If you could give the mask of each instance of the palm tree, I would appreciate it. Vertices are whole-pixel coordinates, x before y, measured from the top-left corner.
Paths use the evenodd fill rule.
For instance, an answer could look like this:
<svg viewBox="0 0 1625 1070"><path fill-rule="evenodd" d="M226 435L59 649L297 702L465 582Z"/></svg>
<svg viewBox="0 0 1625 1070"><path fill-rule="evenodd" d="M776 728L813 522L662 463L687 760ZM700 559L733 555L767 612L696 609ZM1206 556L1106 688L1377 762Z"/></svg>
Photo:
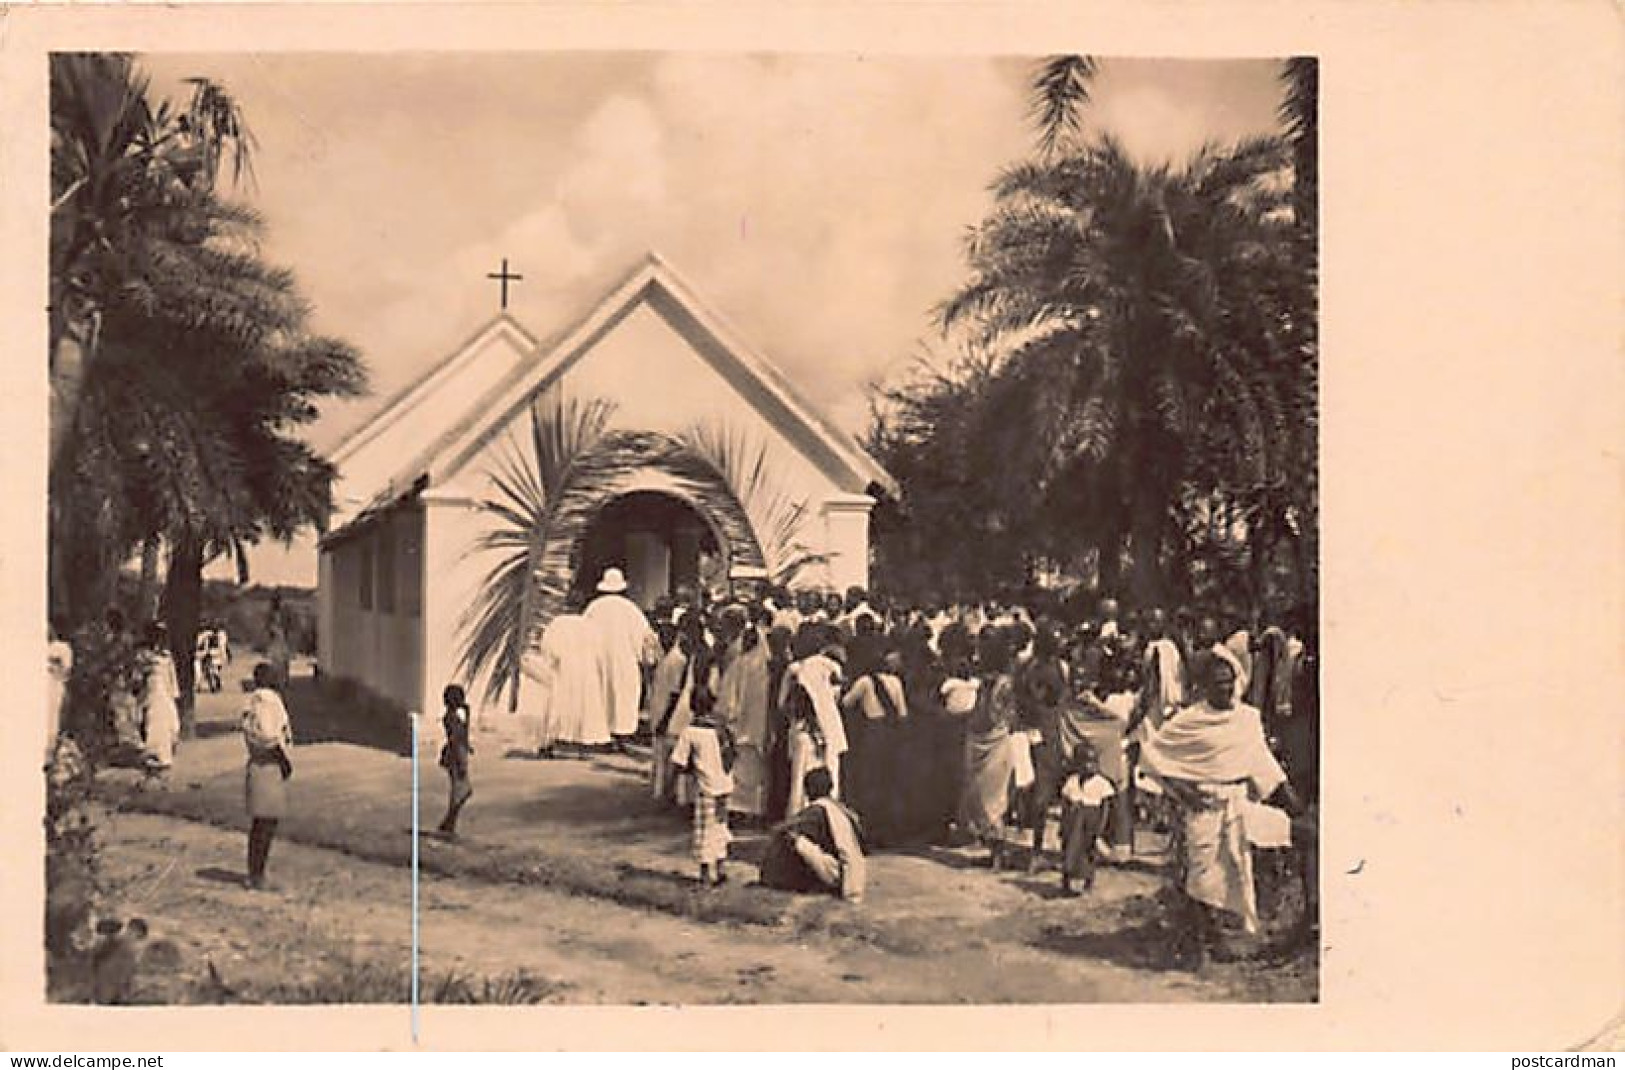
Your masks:
<svg viewBox="0 0 1625 1070"><path fill-rule="evenodd" d="M53 56L52 372L54 399L51 480L53 597L71 621L87 621L109 602L118 565L137 547L168 552L163 608L187 696L203 566L221 553L232 553L245 574L245 547L269 536L285 540L325 517L331 469L295 433L315 418L321 397L355 395L365 389L365 370L356 351L341 341L312 335L305 326L309 311L289 271L266 264L259 255L260 220L248 209L220 200L214 178L230 158L234 175L248 173L249 135L229 94L206 80L193 80L192 102L185 111L147 101L147 82L127 56Z"/></svg>
<svg viewBox="0 0 1625 1070"><path fill-rule="evenodd" d="M565 493L578 479L581 460L602 440L615 405L603 399L580 400L551 390L534 400L530 406L528 443L512 435L503 440L489 473L493 493L479 504L490 523L474 545L475 552L495 556L463 623L467 638L460 671L466 680L485 680L485 701L496 702L506 693L510 709L516 704L523 656L532 639L540 616L538 578Z"/></svg>
<svg viewBox="0 0 1625 1070"><path fill-rule="evenodd" d="M196 213L220 213L221 206L210 203L223 162L230 161L233 177L252 176L251 157L254 142L235 101L224 89L205 79L194 79L190 106L179 110L166 101L152 105L149 79L125 53L55 54L51 57L51 206L49 342L52 385L51 444L54 459L72 422L81 380L99 354L104 316L151 267L149 240L182 231L197 221Z"/></svg>
<svg viewBox="0 0 1625 1070"><path fill-rule="evenodd" d="M1254 491L1276 485L1298 444L1293 416L1302 402L1296 337L1303 310L1300 276L1287 239L1291 215L1282 211L1287 194L1276 179L1286 161L1278 139L1255 138L1228 150L1206 147L1181 168L1140 166L1109 136L1078 152L1012 167L996 184L996 210L967 240L973 279L941 309L941 321L1001 355L1001 366L984 402L980 433L1009 475L1005 485L1027 516L1066 489L1096 502L1108 525L1095 535L1107 581L1124 543L1131 549L1137 591L1144 599L1163 596L1166 584L1161 561L1174 526L1169 510L1185 480L1201 476L1211 489ZM1229 430L1221 437L1205 433L1215 425Z"/></svg>

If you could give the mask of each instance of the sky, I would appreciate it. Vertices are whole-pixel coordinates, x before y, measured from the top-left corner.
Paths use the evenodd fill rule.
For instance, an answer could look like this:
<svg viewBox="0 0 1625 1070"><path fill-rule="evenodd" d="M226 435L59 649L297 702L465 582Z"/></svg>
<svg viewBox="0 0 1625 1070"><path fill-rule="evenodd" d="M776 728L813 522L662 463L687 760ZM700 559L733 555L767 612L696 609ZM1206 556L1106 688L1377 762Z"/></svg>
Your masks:
<svg viewBox="0 0 1625 1070"><path fill-rule="evenodd" d="M358 346L370 370L370 397L327 406L307 435L317 448L331 448L402 388L444 358L499 310L498 285L485 277L506 259L523 280L511 286L509 312L543 339L583 314L647 251L656 250L840 426L861 433L867 417L866 384L901 372L935 335L931 310L965 280L962 237L991 207L987 187L1002 167L1029 154L1034 142L1025 99L1032 58L827 56L679 53L145 55L155 94L184 98L186 76L203 75L223 83L239 101L256 138L255 185L237 192L266 219L266 258L292 268L313 309L312 326ZM1270 60L1194 61L1103 59L1085 120L1147 162L1180 159L1208 140L1224 143L1275 128L1278 64ZM255 551L251 563L258 582L314 585L316 558L309 542Z"/></svg>

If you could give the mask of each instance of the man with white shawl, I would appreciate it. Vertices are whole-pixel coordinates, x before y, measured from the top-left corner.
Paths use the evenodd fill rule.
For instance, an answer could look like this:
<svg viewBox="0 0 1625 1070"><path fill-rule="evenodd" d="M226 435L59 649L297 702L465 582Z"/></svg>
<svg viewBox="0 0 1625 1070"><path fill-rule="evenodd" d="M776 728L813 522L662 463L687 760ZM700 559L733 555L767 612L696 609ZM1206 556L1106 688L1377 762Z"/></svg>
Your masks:
<svg viewBox="0 0 1625 1070"><path fill-rule="evenodd" d="M1203 685L1203 697L1148 733L1140 755L1142 769L1181 806L1183 890L1193 903L1200 953L1214 929L1207 907L1238 916L1248 934L1259 931L1251 853L1252 841L1262 839L1269 828L1284 822L1285 814L1258 804L1280 790L1291 809L1299 808L1283 771L1267 745L1258 710L1235 701L1235 673L1230 662L1209 653L1196 659L1196 679Z"/></svg>
<svg viewBox="0 0 1625 1070"><path fill-rule="evenodd" d="M803 718L792 721L789 752L791 763L789 813L799 812L807 802L803 787L806 773L820 766L829 770L832 782L832 795L840 796L840 758L849 748L839 707L839 696L842 684L844 652L830 626L818 651L791 664L785 672L781 693L781 704L794 701L798 692L803 693L812 713L811 725Z"/></svg>
<svg viewBox="0 0 1625 1070"><path fill-rule="evenodd" d="M608 568L597 586L597 595L582 615L592 631L609 730L618 748L624 752L627 742L638 730L644 668L659 658L658 640L643 611L625 594L627 583L620 568Z"/></svg>

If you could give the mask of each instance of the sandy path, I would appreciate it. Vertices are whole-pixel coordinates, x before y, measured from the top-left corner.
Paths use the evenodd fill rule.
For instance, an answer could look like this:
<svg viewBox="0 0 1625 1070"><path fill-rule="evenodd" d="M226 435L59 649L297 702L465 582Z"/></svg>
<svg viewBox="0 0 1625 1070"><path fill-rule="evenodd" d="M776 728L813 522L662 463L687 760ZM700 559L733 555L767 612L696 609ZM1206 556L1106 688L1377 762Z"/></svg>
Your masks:
<svg viewBox="0 0 1625 1070"><path fill-rule="evenodd" d="M537 888L426 877L421 889L423 965L430 974L451 969L486 978L523 969L549 982L550 1000L569 1003L1006 1002L1173 1002L1269 998L1256 977L1227 974L1205 977L1118 965L1068 946L1063 933L1045 950L1025 932L952 934L951 946L931 946L914 955L883 951L851 938L694 921ZM272 860L273 893L248 893L232 881L242 872L242 837L224 830L173 818L128 814L117 817L109 830L105 867L129 913L148 918L155 939L171 939L183 952L179 978L204 977L208 960L229 987L248 989L317 978L347 960L404 967L409 961L411 923L409 871L318 848L278 842ZM1279 981L1300 987L1303 980L1282 976Z"/></svg>

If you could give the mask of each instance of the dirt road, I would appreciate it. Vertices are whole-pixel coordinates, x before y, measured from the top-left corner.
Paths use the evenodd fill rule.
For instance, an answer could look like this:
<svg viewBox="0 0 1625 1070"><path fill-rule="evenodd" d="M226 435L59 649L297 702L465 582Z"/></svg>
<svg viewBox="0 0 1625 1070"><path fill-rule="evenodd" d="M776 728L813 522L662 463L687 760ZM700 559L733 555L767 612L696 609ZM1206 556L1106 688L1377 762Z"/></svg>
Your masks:
<svg viewBox="0 0 1625 1070"><path fill-rule="evenodd" d="M963 933L904 955L846 937L745 925L704 923L538 888L426 877L420 889L423 976L452 973L487 979L523 971L534 994L552 1003L952 1003L1065 1002L1162 1002L1303 999L1314 983L1307 967L1228 967L1202 977L1112 961L1124 958L1122 917L1063 927L1039 918L1018 931ZM112 819L104 867L128 913L148 919L154 941L171 940L180 953L178 967L148 972L137 996L144 1001L280 1000L299 990L308 998L343 998L339 975L370 972L405 974L411 951L410 871L300 844L278 843L271 863L277 890L254 894L238 886L243 839L227 830L167 817L127 814Z"/></svg>

